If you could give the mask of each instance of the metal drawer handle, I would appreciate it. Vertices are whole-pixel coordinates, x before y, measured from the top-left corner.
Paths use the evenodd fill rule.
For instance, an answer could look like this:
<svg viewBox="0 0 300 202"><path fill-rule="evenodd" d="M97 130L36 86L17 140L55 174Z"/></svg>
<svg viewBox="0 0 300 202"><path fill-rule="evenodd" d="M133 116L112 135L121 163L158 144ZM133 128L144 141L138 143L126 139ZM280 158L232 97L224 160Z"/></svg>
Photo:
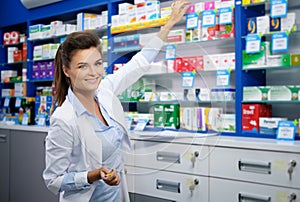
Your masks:
<svg viewBox="0 0 300 202"><path fill-rule="evenodd" d="M171 152L159 151L158 151L156 155L157 162L158 161L162 161L167 162L176 163L180 164L181 163L180 158L180 154Z"/></svg>
<svg viewBox="0 0 300 202"><path fill-rule="evenodd" d="M3 134L0 134L0 142L4 143L5 142L7 141L7 135Z"/></svg>
<svg viewBox="0 0 300 202"><path fill-rule="evenodd" d="M257 173L266 174L271 174L271 163L269 162L250 161L248 161L250 160L240 160L238 163L239 170L241 171Z"/></svg>
<svg viewBox="0 0 300 202"><path fill-rule="evenodd" d="M249 202L247 201L251 202L249 201L262 202L269 202L271 201L271 197L269 196L265 196L253 194L247 193L239 193L238 198L239 198L239 202Z"/></svg>
<svg viewBox="0 0 300 202"><path fill-rule="evenodd" d="M181 192L180 189L180 182L175 182L164 180L157 179L156 182L156 189L164 191L172 192L176 193L180 193Z"/></svg>

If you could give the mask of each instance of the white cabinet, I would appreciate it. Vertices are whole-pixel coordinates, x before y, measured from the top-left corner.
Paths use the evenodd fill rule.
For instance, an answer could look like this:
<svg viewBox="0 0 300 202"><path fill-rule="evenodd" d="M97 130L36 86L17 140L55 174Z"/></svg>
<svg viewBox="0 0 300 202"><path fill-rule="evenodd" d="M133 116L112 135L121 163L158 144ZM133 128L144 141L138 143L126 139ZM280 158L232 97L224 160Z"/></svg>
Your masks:
<svg viewBox="0 0 300 202"><path fill-rule="evenodd" d="M142 168L127 166L127 176L133 176L134 182L134 193L141 194L154 197L172 201L182 201L197 202L201 201L206 202L208 201L208 178L194 175L182 174L160 170L156 170L152 169Z"/></svg>
<svg viewBox="0 0 300 202"><path fill-rule="evenodd" d="M136 166L138 166L160 170L167 170L181 173L185 173L208 176L208 147L206 146L185 144L167 143L160 143L148 141L134 141L134 161Z"/></svg>
<svg viewBox="0 0 300 202"><path fill-rule="evenodd" d="M249 138L244 138L213 136L215 137L200 138L192 142L185 138L179 138L171 140L134 138L133 140L133 152L130 159L127 163L127 175L130 192L148 198L152 198L159 201L172 201L189 202L191 201L212 202L295 202L300 201L300 143L296 142L289 144L274 140ZM134 202L148 202L148 199L135 198Z"/></svg>
<svg viewBox="0 0 300 202"><path fill-rule="evenodd" d="M263 202L289 202L291 201L296 202L300 201L300 189L293 189L276 186L272 186L253 183L244 182L214 178L210 178L210 201L215 202L244 202L248 201Z"/></svg>
<svg viewBox="0 0 300 202"><path fill-rule="evenodd" d="M300 157L299 153L293 153L277 152L258 150L241 149L229 148L224 148L216 147L210 156L210 176L217 177L225 177L225 178L259 183L272 185L276 185L286 187L296 188L300 189Z"/></svg>

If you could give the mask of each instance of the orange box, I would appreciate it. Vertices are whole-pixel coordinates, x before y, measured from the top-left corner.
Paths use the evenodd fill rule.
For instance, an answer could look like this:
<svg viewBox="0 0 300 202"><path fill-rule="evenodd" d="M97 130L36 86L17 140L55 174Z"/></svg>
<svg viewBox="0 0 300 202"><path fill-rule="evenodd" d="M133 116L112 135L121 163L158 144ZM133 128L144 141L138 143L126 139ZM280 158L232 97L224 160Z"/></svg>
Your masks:
<svg viewBox="0 0 300 202"><path fill-rule="evenodd" d="M14 62L18 62L22 61L22 50L17 50L13 52L13 58Z"/></svg>

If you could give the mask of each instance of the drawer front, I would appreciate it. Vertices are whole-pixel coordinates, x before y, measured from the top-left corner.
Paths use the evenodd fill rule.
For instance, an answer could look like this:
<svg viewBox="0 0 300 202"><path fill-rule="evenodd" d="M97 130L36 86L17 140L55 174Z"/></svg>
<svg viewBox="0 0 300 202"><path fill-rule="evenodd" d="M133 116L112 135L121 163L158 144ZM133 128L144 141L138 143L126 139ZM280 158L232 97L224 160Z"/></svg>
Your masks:
<svg viewBox="0 0 300 202"><path fill-rule="evenodd" d="M131 167L127 167L127 177L129 178L133 175L134 183L134 193L146 195L173 201L187 201L191 202L208 201L208 178L193 175L181 174L172 172L156 170L143 168Z"/></svg>
<svg viewBox="0 0 300 202"><path fill-rule="evenodd" d="M210 157L210 165L211 176L242 180L246 181L263 183L266 184L284 186L295 188L300 188L300 154L274 152L260 151L242 149L220 148L217 147L212 150Z"/></svg>
<svg viewBox="0 0 300 202"><path fill-rule="evenodd" d="M210 201L215 202L225 202L223 201L238 202L254 201L261 202L289 202L291 201L296 202L300 202L300 190L295 189L291 189L273 186L257 184L253 183L241 182L229 180L210 178Z"/></svg>
<svg viewBox="0 0 300 202"><path fill-rule="evenodd" d="M184 144L164 143L145 141L135 141L134 146L134 162L135 166L150 168L162 170L167 170L185 173L189 174L208 175L208 147L204 146L200 146Z"/></svg>

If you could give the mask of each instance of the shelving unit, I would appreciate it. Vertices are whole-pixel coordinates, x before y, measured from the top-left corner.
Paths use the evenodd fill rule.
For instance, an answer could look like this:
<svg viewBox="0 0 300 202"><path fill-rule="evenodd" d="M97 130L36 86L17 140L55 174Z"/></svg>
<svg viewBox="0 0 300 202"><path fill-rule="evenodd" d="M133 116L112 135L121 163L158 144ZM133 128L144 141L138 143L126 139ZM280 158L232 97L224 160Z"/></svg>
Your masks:
<svg viewBox="0 0 300 202"><path fill-rule="evenodd" d="M249 5L242 5L242 1L236 1L234 10L235 22L235 38L209 40L207 41L188 42L176 44L177 55L181 57L194 55L196 50L199 55L206 55L218 53L235 52L236 65L230 76L231 82L230 86L236 87L235 102L205 101L194 101L179 100L178 102L183 106L221 106L236 114L236 132L229 135L249 137L260 137L260 134L254 135L242 131L242 103L253 103L252 101L243 101L243 87L248 86L271 85L281 84L292 85L299 85L297 79L299 76L299 66L275 67L269 67L265 66L253 68L245 68L242 64L242 52L245 48L246 28L247 18L264 15L270 11L270 1L257 3ZM118 50L114 50L113 43L113 38L120 35L130 35L140 33L157 32L161 26L166 22L166 18L157 20L123 26L111 26L111 17L108 17L108 25L97 30L91 30L100 36L107 35L108 39L108 50L102 54L108 64L107 73L113 73L114 64L127 62L141 48ZM118 13L118 4L125 2L118 0L101 2L82 7L79 9L72 9L64 11L59 11L54 15L49 15L45 14L40 18L36 16L20 24L7 27L1 28L1 33L15 29L24 32L28 35L28 26L36 24L46 24L55 20L60 20L66 23L74 23L76 20L76 14L80 12L93 13L98 13L103 10L108 10L108 16L114 15ZM52 82L52 78L35 79L31 79L33 62L38 62L33 59L33 49L34 45L47 43L60 42L66 35L40 39L27 40L28 56L27 61L12 63L8 63L4 60L0 62L1 69L18 69L18 75L22 75L21 69L26 67L28 81L33 89L37 86L49 86ZM182 78L181 73L169 73L165 74L160 74L146 75L142 78L149 82L156 83L164 88L172 88L176 89L176 91L183 91L180 85ZM295 118L299 111L293 109L298 107L299 101L262 101L254 103L266 103L274 105L274 115L282 115L281 108L287 109L288 117ZM206 83L205 85L210 88L214 87L214 83L216 71L202 71L196 73L195 82L196 88L199 83ZM133 105L137 105L133 108L143 108L143 111L147 111L155 103L160 101L150 102L129 102L125 101L123 104L126 108L128 104ZM296 30L289 35L290 44L296 44L300 36L300 32ZM298 14L300 6L296 0L289 1L290 9ZM179 28L185 27L185 17L175 26ZM1 44L1 58L5 58L5 50L7 46ZM164 60L165 49L163 48L158 57L158 60ZM169 6L170 2L165 0L160 2L162 7ZM263 40L270 40L271 34L265 34ZM1 87L14 85L11 83L2 83ZM29 94L34 96L34 91L28 89ZM43 59L38 61L53 61L53 59ZM170 83L165 82L159 83L159 80L168 80ZM281 80L280 82L275 78L280 75ZM267 136L267 138L276 138L273 136ZM228 134L221 133L223 136ZM133 1L128 2L133 4ZM174 85L172 87L168 84Z"/></svg>
<svg viewBox="0 0 300 202"><path fill-rule="evenodd" d="M287 65L283 66L277 66L263 65L255 67L243 67L241 57L242 50L245 50L246 44L246 30L247 19L254 17L268 15L270 14L271 1L266 1L264 2L256 3L249 5L244 5L237 6L237 24L243 25L236 31L236 39L237 47L236 51L237 57L237 68L241 68L239 72L237 69L237 80L241 81L240 85L237 86L237 91L243 92L243 87L248 86L265 86L288 85L298 85L300 84L298 79L300 75L298 70L298 66ZM300 113L299 106L300 102L296 100L286 101L274 100L252 101L245 101L242 99L242 95L237 95L237 99L240 99L237 105L237 110L241 109L242 103L272 104L272 117L285 117L289 120L298 119ZM289 53L290 54L300 53L299 44L299 30L293 30L292 32L288 32L288 51L281 54ZM288 3L288 12L295 12L298 17L300 13L299 11L300 6L299 1L291 0ZM242 136L253 137L257 137L276 138L276 135L266 135L250 132L240 131ZM272 34L278 33L280 32L271 32L262 35L262 41L266 41L271 42ZM237 120L242 120L241 111L237 115ZM299 23L297 16L296 18L296 28ZM296 139L299 140L299 136L296 135Z"/></svg>

